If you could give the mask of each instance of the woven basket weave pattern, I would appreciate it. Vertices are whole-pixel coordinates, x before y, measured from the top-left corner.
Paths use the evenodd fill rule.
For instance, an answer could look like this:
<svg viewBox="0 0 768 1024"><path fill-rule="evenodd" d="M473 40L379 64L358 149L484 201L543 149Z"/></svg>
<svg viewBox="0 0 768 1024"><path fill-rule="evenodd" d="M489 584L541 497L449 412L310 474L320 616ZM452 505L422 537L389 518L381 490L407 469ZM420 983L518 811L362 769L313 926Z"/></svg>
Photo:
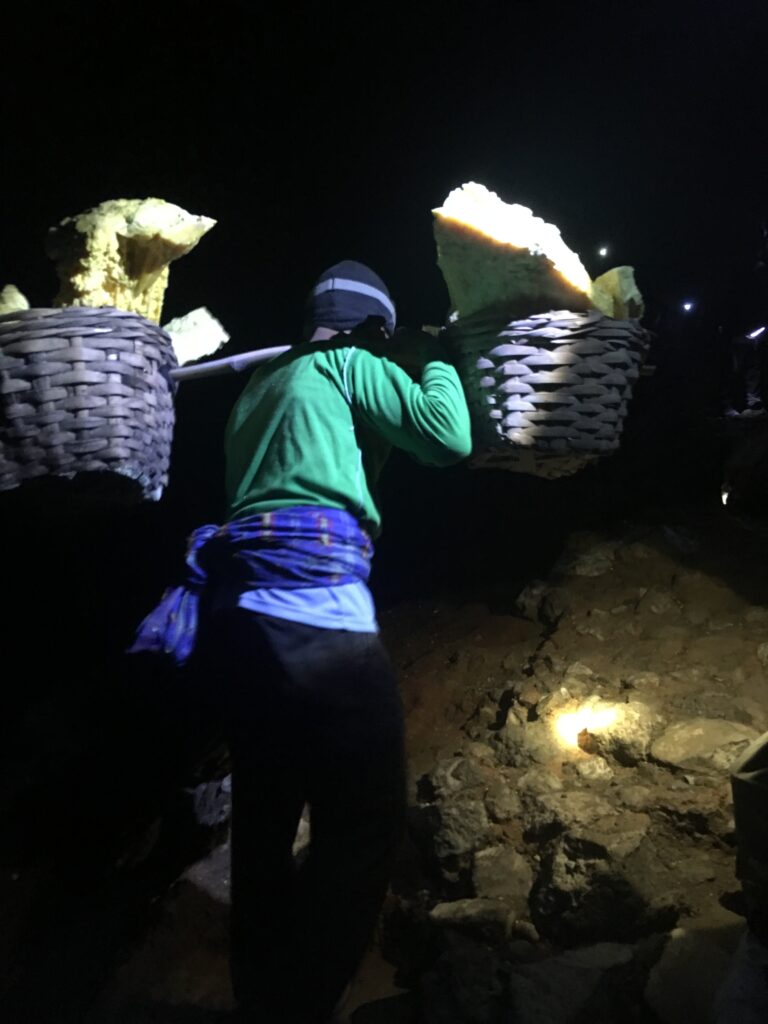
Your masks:
<svg viewBox="0 0 768 1024"><path fill-rule="evenodd" d="M460 321L451 332L457 367L463 382L473 422L474 449L471 463L476 466L496 466L546 476L565 476L618 447L629 399L647 350L649 334L634 321L616 321L597 312L577 313L559 311L538 315L483 332L462 334Z"/></svg>
<svg viewBox="0 0 768 1024"><path fill-rule="evenodd" d="M135 314L109 308L78 307L62 309L30 309L0 316L0 490L8 490L25 481L48 474L70 477L85 471L112 471L137 482L146 498L157 499L167 482L174 421L173 399L165 372L177 364L169 336L159 327Z"/></svg>

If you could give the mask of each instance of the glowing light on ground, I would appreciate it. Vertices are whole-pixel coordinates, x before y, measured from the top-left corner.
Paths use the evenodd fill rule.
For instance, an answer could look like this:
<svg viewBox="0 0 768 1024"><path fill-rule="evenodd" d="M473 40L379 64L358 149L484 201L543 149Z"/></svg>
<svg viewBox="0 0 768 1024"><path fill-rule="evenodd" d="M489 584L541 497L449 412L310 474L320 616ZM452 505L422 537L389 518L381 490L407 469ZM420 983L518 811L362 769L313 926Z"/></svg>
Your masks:
<svg viewBox="0 0 768 1024"><path fill-rule="evenodd" d="M613 706L601 708L590 705L586 705L573 711L561 713L554 722L555 732L559 740L564 744L570 746L578 746L578 737L585 730L590 733L595 733L608 728L617 722L619 715L619 710Z"/></svg>

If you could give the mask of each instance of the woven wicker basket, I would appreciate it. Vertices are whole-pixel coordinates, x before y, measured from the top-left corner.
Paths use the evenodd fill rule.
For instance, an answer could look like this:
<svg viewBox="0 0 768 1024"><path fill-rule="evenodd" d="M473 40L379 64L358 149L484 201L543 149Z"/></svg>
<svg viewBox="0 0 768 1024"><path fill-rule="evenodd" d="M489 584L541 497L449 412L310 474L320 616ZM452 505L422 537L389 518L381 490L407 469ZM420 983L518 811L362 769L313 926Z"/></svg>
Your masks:
<svg viewBox="0 0 768 1024"><path fill-rule="evenodd" d="M492 315L469 318L452 325L448 332L472 417L474 446L470 464L476 467L502 468L549 478L568 476L618 447L629 400L651 337L636 321L616 321L595 311L580 313L559 310L505 323Z"/></svg>
<svg viewBox="0 0 768 1024"><path fill-rule="evenodd" d="M157 500L167 482L174 421L173 397L167 374L177 364L170 338L160 327L135 314L109 308L78 307L61 309L30 309L0 316L0 490L10 490L29 480L47 475L72 478L81 473L106 472L134 481L136 497Z"/></svg>

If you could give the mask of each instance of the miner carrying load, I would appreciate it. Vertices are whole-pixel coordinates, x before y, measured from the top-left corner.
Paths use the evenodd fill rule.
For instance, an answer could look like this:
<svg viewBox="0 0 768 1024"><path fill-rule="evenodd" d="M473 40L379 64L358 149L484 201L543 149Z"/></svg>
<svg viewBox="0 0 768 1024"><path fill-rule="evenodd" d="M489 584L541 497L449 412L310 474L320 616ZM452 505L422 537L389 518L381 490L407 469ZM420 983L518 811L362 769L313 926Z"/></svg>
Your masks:
<svg viewBox="0 0 768 1024"><path fill-rule="evenodd" d="M187 585L173 589L143 623L133 650L166 652L182 663L194 650L199 610L205 608L195 655L222 702L233 767L233 981L244 1020L312 1024L329 1021L366 948L384 896L404 817L403 721L395 676L379 637L368 580L373 543L382 523L374 491L380 471L393 445L426 465L445 466L469 456L473 446L464 382L437 339L425 333L395 332L395 309L384 282L365 265L345 260L320 275L307 304L304 342L257 369L231 413L226 435L227 523L200 528L190 540ZM639 315L639 298L631 274L618 269L594 283L560 238L559 231L524 208L510 210L485 188L466 186L481 208L460 218L447 208L435 211L439 262L449 291L456 330L467 334L514 312L570 306L606 309L606 317ZM311 840L307 859L297 869L291 849L305 803L310 807ZM492 224L482 230L488 207Z"/></svg>
<svg viewBox="0 0 768 1024"><path fill-rule="evenodd" d="M142 625L134 650L166 650L182 661L193 648L197 595L205 585L207 613L202 619L197 652L207 677L221 696L233 768L233 982L244 1020L309 1024L329 1021L362 956L383 901L404 818L403 719L396 677L378 634L375 609L367 584L373 544L382 524L374 487L389 450L395 445L426 465L447 466L470 454L470 420L460 380L437 340L421 332L387 341L395 329L395 309L383 280L361 263L345 260L321 274L308 299L304 343L255 371L230 416L225 442L228 521L222 528L204 527L193 535L188 556L189 586L171 592ZM307 860L297 870L291 849L305 803L311 808L311 841Z"/></svg>

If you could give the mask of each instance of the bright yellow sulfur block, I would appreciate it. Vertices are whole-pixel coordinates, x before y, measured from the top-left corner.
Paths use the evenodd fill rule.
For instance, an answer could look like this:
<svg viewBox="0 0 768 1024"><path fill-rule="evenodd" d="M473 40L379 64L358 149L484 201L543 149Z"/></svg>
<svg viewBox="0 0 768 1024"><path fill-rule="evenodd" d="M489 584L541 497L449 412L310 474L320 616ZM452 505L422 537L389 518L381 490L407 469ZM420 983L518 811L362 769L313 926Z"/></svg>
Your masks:
<svg viewBox="0 0 768 1024"><path fill-rule="evenodd" d="M632 267L617 268L598 279L600 287L596 288L578 255L565 244L558 228L533 214L531 210L518 204L507 204L481 184L470 182L452 191L442 206L434 210L434 229L439 265L447 286L453 311L463 316L483 310L497 309L513 316L523 316L554 310L584 311L595 308L612 317L629 307L630 296L634 302L633 308L642 308L642 300L635 284Z"/></svg>
<svg viewBox="0 0 768 1024"><path fill-rule="evenodd" d="M0 290L0 315L4 315L10 313L30 309L28 301L15 285L9 284Z"/></svg>
<svg viewBox="0 0 768 1024"><path fill-rule="evenodd" d="M210 218L191 214L177 206L157 198L109 200L74 217L67 218L49 231L46 246L47 254L54 260L61 287L54 303L58 306L111 306L138 314L155 323L160 322L170 263L189 252L216 222Z"/></svg>
<svg viewBox="0 0 768 1024"><path fill-rule="evenodd" d="M635 281L633 268L628 265L613 268L594 280L592 286L592 295L597 307L606 311L610 310L609 315L619 320L640 319L644 312L644 301Z"/></svg>

